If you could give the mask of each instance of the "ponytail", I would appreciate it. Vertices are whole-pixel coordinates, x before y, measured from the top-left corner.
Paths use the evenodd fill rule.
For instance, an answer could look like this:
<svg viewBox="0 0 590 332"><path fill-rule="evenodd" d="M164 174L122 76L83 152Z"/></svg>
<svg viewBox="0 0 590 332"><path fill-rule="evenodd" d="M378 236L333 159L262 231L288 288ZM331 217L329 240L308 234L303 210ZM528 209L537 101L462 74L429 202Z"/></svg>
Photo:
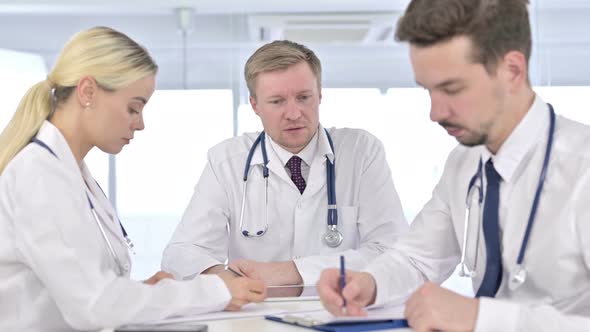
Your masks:
<svg viewBox="0 0 590 332"><path fill-rule="evenodd" d="M101 87L109 90L116 90L149 75L157 72L158 67L147 51L139 44L124 34L107 27L96 27L79 32L65 45L47 79L31 87L22 99L13 117L0 136L0 176L4 170L6 166L30 141L39 130L44 121L50 119L57 106L64 103L71 95L82 76L92 76Z"/></svg>
<svg viewBox="0 0 590 332"><path fill-rule="evenodd" d="M40 128L44 121L50 116L53 106L51 90L51 84L49 80L45 80L33 85L22 98L13 117L0 135L0 175L2 174L6 166L30 141Z"/></svg>

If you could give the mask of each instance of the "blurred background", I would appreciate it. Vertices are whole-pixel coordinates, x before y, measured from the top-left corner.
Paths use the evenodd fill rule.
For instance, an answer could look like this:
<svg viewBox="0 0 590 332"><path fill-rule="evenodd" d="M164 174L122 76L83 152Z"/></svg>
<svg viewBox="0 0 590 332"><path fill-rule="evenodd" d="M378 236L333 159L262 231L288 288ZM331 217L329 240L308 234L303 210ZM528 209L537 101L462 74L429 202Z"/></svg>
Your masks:
<svg viewBox="0 0 590 332"><path fill-rule="evenodd" d="M323 64L323 97L319 119L325 127L350 127L366 129L383 141L395 183L409 223L428 199L441 174L448 153L457 143L437 125L429 121L429 93L415 86L405 44L396 43L393 38L396 21L407 6L408 0L197 0L193 1L163 0L0 0L0 129L9 121L21 97L29 86L45 78L62 46L77 31L97 25L113 27L127 34L148 48L160 67L157 90L145 109L146 130L138 133L132 144L115 158L93 149L86 161L98 181L107 192L136 246L132 278L145 279L159 268L161 255L187 204L206 161L206 150L220 141L247 131L259 131L262 126L248 104L248 93L243 77L243 67L248 57L260 46L275 39L288 39L305 44L317 53ZM530 8L534 47L530 65L530 77L538 93L555 107L557 113L590 124L590 114L584 100L590 93L590 33L590 0L531 0ZM469 282L452 276L445 285L466 294L471 294Z"/></svg>

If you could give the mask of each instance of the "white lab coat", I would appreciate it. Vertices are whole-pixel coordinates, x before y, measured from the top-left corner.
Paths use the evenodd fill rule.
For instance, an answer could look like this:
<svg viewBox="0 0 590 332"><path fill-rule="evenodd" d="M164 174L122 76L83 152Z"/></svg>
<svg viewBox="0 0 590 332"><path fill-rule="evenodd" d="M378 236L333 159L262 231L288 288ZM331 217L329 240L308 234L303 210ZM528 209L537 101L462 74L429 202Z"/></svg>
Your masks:
<svg viewBox="0 0 590 332"><path fill-rule="evenodd" d="M187 282L165 280L152 287L129 279L131 261L115 212L96 184L85 165L80 170L66 141L58 129L46 120L37 136L57 154L57 158L38 144L29 144L9 163L0 178L0 331L48 331L89 330L162 318L172 315L221 310L231 298L222 280L214 275ZM125 276L116 276L116 266L91 212L87 196L87 192L104 224L105 231L122 263ZM92 189L87 191L84 180Z"/></svg>
<svg viewBox="0 0 590 332"><path fill-rule="evenodd" d="M590 128L558 115L552 153L536 217L524 258L527 280L521 287L512 292L508 287L509 273L515 268L543 162L548 138L549 118L547 106L538 96L530 110L493 158L495 168L502 177L500 188L500 220L503 273L502 283L495 298L481 298L475 331L590 331L590 227ZM377 280L377 304L401 302L426 280L442 282L452 273L459 262L463 243L464 221L468 183L476 171L480 156L484 163L491 155L483 146L471 148L459 146L450 154L441 179L433 192L433 196L413 222L409 236L399 241L394 249L373 262L367 269ZM485 272L485 241L481 230L480 235L478 262L475 268L477 276L473 281L474 290L478 289ZM474 268L477 228L477 224L471 225L467 242L467 264L470 269ZM473 216L480 213L474 204Z"/></svg>
<svg viewBox="0 0 590 332"><path fill-rule="evenodd" d="M408 228L385 156L382 144L375 137L364 131L352 129L329 129L335 151L336 195L338 210L338 228L345 238L338 248L329 248L322 240L327 227L326 156L334 158L324 130L320 125L315 158L311 165L305 191L301 195L266 138L266 145L269 161L268 204L265 208L261 148L257 147L251 163L244 217L244 229L253 233L265 227L265 210L268 214L268 230L264 236L256 238L243 237L239 224L243 189L243 175L248 152L259 133L251 133L230 139L212 148L208 154L208 163L195 189L194 195L163 256L162 269L172 273L179 278L190 278L214 265L242 258L260 261L294 261L305 284L315 284L323 268L339 266L338 255L345 254L348 268L363 268L369 261L391 246Z"/></svg>

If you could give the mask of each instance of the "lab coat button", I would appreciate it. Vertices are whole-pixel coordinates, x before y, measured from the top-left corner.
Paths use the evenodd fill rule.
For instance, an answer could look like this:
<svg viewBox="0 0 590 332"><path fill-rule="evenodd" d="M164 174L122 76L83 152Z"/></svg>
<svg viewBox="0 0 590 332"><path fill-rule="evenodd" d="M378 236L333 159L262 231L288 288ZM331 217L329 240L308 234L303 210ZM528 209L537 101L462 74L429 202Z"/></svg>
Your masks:
<svg viewBox="0 0 590 332"><path fill-rule="evenodd" d="M123 267L124 271L127 272L130 270L130 266L129 264L125 264Z"/></svg>

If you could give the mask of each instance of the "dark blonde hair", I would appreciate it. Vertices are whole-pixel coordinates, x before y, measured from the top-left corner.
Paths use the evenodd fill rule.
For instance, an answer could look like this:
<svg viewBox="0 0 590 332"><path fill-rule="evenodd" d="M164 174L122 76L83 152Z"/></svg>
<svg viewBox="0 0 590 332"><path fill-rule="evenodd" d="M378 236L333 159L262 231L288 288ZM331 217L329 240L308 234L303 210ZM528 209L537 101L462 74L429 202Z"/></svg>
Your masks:
<svg viewBox="0 0 590 332"><path fill-rule="evenodd" d="M244 71L245 78L250 95L255 98L256 79L259 73L277 70L283 70L302 62L308 63L318 83L318 88L321 88L321 64L319 59L314 52L305 46L288 40L277 40L262 46L247 60Z"/></svg>
<svg viewBox="0 0 590 332"><path fill-rule="evenodd" d="M47 79L32 86L23 97L13 117L0 136L0 175L6 166L23 147L27 145L40 128L43 122L50 118L58 104L62 103L69 98L81 78L85 76L92 76L100 87L108 91L113 91L130 84L149 75L156 74L158 67L146 49L124 34L108 27L96 27L78 33L65 45Z"/></svg>
<svg viewBox="0 0 590 332"><path fill-rule="evenodd" d="M516 50L524 54L528 64L531 53L531 31L527 6L529 0L412 0L397 25L396 40L405 41L418 46L430 46L439 42L446 41L458 36L465 36L471 39L473 47L472 58L474 62L483 64L489 73L494 74L499 59L509 51Z"/></svg>

